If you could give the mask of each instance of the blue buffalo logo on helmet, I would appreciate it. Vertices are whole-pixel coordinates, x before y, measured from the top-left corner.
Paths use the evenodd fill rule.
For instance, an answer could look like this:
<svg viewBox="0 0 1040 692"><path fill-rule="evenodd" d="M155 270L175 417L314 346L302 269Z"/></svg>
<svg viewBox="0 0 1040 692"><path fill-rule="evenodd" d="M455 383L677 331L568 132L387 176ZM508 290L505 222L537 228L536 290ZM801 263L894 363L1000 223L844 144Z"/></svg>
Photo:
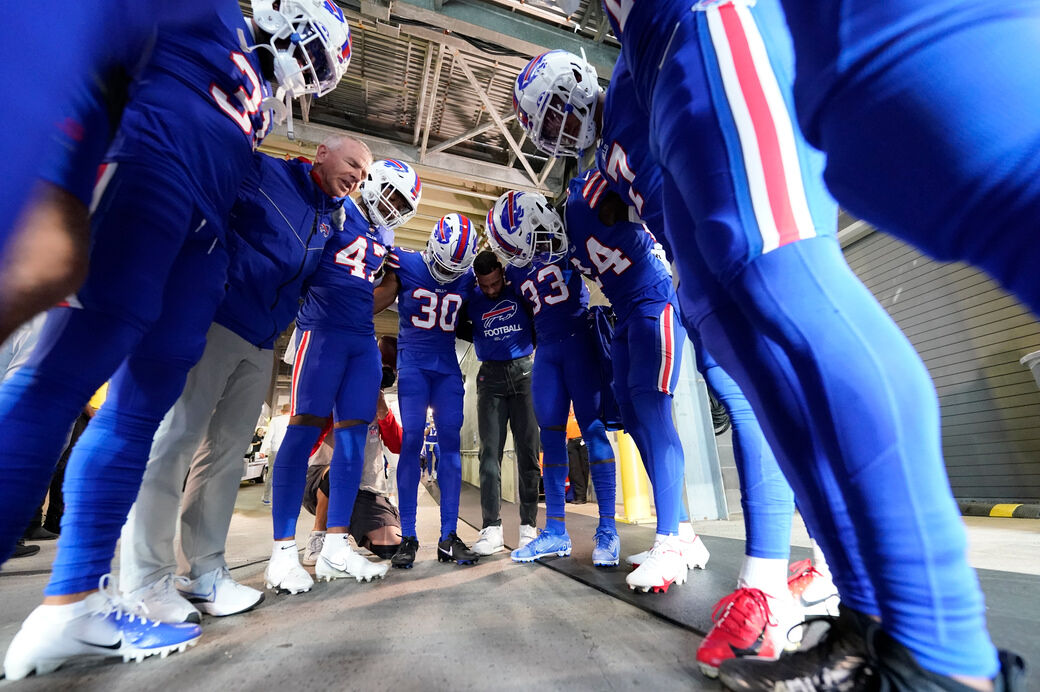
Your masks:
<svg viewBox="0 0 1040 692"><path fill-rule="evenodd" d="M482 317L484 330L491 329L495 322L506 322L516 314L517 310L517 306L515 302L511 301L501 301L490 310L483 313Z"/></svg>

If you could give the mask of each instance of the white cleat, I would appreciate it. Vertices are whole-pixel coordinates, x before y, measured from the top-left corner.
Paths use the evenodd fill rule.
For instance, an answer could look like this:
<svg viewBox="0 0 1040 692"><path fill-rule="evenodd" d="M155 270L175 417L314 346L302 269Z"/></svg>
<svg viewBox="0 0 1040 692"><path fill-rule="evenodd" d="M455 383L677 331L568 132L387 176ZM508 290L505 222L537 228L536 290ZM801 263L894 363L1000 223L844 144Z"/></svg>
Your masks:
<svg viewBox="0 0 1040 692"><path fill-rule="evenodd" d="M304 566L314 566L323 548L326 532L324 531L311 531L307 543L301 562Z"/></svg>
<svg viewBox="0 0 1040 692"><path fill-rule="evenodd" d="M653 548L637 569L626 575L626 582L630 589L645 592L666 593L672 584L682 585L686 582L688 569L686 560L681 551L681 542L677 536L658 537Z"/></svg>
<svg viewBox="0 0 1040 692"><path fill-rule="evenodd" d="M209 615L220 617L246 612L258 605L265 599L263 592L236 582L231 576L227 566L222 566L204 574L197 579L189 580L182 577L183 583L177 586L182 596L200 611Z"/></svg>
<svg viewBox="0 0 1040 692"><path fill-rule="evenodd" d="M266 587L280 593L296 594L309 591L313 587L314 581L310 574L302 567L299 561L299 556L294 543L287 541L278 541L275 546L264 576Z"/></svg>
<svg viewBox="0 0 1040 692"><path fill-rule="evenodd" d="M201 623L201 613L179 593L178 588L189 583L186 578L168 574L125 595L127 600L138 605L137 615L147 615L150 619L170 623Z"/></svg>
<svg viewBox="0 0 1040 692"><path fill-rule="evenodd" d="M105 574L100 581L99 590L80 602L64 605L42 605L36 608L23 623L7 651L4 661L4 672L8 680L19 680L33 673L40 675L52 672L71 659L83 656L99 656L120 657L126 662L134 660L139 662L152 655L166 656L195 644L202 634L198 624L182 623L163 623L137 615L144 606L123 600Z"/></svg>
<svg viewBox="0 0 1040 692"><path fill-rule="evenodd" d="M317 561L315 572L318 578L327 581L343 578L353 578L360 582L383 577L389 569L389 565L371 562L353 550L349 541L349 534L328 534L325 539L324 546Z"/></svg>
<svg viewBox="0 0 1040 692"><path fill-rule="evenodd" d="M480 536L470 549L475 553L482 556L488 556L504 550L504 543L502 525L485 527L480 532Z"/></svg>
<svg viewBox="0 0 1040 692"><path fill-rule="evenodd" d="M538 529L532 525L521 525L519 529L519 538L517 548L523 548L538 536Z"/></svg>
<svg viewBox="0 0 1040 692"><path fill-rule="evenodd" d="M699 537L693 534L692 529L689 524L680 524L678 537L681 552L685 558L688 569L705 569L710 557L710 553ZM651 551L645 551L625 557L625 561L635 569L639 567L648 557Z"/></svg>

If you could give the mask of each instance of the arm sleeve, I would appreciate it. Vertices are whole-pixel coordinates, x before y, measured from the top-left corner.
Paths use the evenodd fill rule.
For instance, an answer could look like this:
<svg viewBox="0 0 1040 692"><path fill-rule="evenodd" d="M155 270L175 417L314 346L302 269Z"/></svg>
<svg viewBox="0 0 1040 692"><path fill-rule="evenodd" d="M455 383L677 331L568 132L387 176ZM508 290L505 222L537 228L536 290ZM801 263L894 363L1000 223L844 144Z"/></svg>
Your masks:
<svg viewBox="0 0 1040 692"><path fill-rule="evenodd" d="M388 410L387 415L382 419L378 421L380 435L385 445L390 452L395 454L399 454L401 450L402 432L402 428L395 418L392 410Z"/></svg>

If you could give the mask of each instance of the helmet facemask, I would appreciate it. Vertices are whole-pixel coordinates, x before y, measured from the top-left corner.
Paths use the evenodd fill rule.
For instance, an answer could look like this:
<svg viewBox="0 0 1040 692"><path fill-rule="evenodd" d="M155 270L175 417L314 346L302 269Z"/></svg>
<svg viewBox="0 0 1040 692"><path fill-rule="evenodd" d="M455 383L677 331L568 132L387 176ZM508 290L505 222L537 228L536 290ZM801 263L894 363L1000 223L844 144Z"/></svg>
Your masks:
<svg viewBox="0 0 1040 692"><path fill-rule="evenodd" d="M538 131L531 135L532 140L539 149L554 156L567 156L576 157L595 142L594 100L591 104L572 103L573 93L555 89L544 101L534 120Z"/></svg>

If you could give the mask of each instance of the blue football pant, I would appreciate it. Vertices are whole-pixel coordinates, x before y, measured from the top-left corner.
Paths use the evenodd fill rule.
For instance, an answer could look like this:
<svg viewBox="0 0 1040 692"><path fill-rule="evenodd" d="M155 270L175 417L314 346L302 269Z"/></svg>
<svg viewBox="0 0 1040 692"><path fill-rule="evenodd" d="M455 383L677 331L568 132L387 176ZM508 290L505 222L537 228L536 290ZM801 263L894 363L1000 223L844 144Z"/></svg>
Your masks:
<svg viewBox="0 0 1040 692"><path fill-rule="evenodd" d="M616 475L614 454L606 435L606 429L600 418L600 372L591 330L582 325L575 334L560 342L540 345L536 351L532 377L532 391L535 414L539 425L543 454L543 484L546 500L546 530L564 532L565 508L565 484L569 469L565 431L571 403L589 453L590 475L595 486L601 525L614 526Z"/></svg>
<svg viewBox="0 0 1040 692"><path fill-rule="evenodd" d="M672 398L679 376L686 333L679 320L678 311L672 301L641 311L650 315L635 314L616 326L612 346L613 380L612 387L624 420L625 428L632 436L643 459L652 487L657 516L657 535L677 535L683 512L684 455L672 415Z"/></svg>
<svg viewBox="0 0 1040 692"><path fill-rule="evenodd" d="M422 447L428 409L432 409L438 436L437 477L440 490L441 541L457 529L461 479L460 433L463 420L464 385L461 372L445 373L405 365L398 370L398 396L401 413L402 444L397 471L398 492L400 505L402 536L415 536L418 485L420 478L419 454Z"/></svg>
<svg viewBox="0 0 1040 692"><path fill-rule="evenodd" d="M368 422L375 419L381 373L381 363L375 339L371 336L317 329L302 331L292 374L290 414L325 417L332 413L336 422L358 420L364 423L334 431L335 445L329 474L330 490L327 527L346 528L349 524L364 465L364 448ZM307 463L312 449L320 434L320 427L304 425L289 425L278 453L278 472L272 480L272 516L275 540L285 540L294 537L305 485Z"/></svg>
<svg viewBox="0 0 1040 692"><path fill-rule="evenodd" d="M203 222L184 186L173 184L150 168L123 163L111 178L93 218L90 276L70 308L53 310L32 360L0 389L0 414L7 423L0 432L6 453L0 464L5 481L0 492L5 556L41 497L58 454L63 433L97 388L111 377L107 401L84 433L69 459L65 483L66 508L48 595L63 595L94 589L109 567L121 527L136 496L156 427L179 395L188 372L204 351L205 335L223 294L228 255Z"/></svg>
<svg viewBox="0 0 1040 692"><path fill-rule="evenodd" d="M725 407L732 423L732 443L738 475L746 537L745 555L752 557L787 560L790 555L790 535L794 504L793 491L784 476L749 402L737 384L703 347L698 347L698 365L707 382Z"/></svg>

